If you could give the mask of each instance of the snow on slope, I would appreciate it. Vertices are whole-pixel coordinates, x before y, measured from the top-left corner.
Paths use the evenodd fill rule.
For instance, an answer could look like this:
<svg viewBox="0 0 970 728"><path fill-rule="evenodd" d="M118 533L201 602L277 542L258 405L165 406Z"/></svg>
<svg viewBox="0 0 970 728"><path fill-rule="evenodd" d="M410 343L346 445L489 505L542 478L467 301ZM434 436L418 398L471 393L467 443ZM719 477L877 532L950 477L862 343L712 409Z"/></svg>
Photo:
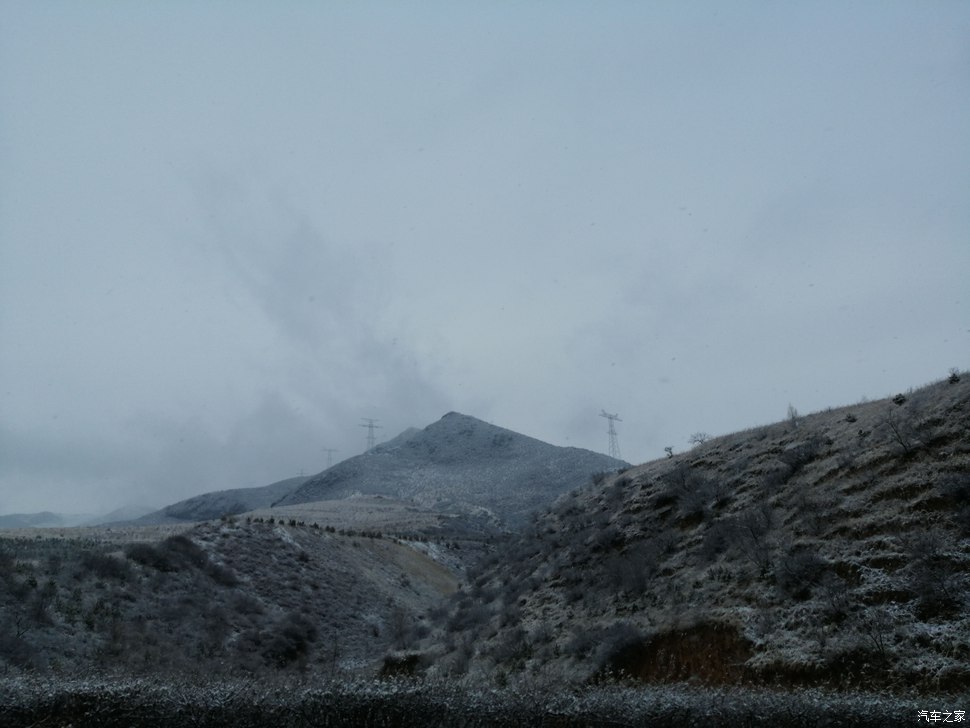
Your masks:
<svg viewBox="0 0 970 728"><path fill-rule="evenodd" d="M433 510L476 512L484 509L508 524L522 524L530 512L550 503L560 494L587 482L592 474L626 467L627 463L583 449L558 447L453 411L419 432L410 431L357 457L346 460L314 477L272 505L291 505L304 502L345 498L357 494L380 494L413 502L419 506Z"/></svg>

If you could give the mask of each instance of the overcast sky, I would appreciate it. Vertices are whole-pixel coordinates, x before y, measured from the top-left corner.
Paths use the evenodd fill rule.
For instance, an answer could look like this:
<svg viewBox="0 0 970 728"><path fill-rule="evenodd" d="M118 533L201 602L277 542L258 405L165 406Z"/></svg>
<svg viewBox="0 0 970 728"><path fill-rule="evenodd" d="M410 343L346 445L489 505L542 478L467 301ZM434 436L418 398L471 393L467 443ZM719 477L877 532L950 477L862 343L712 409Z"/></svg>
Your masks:
<svg viewBox="0 0 970 728"><path fill-rule="evenodd" d="M803 413L891 394L970 366L970 2L775 2L7 2L0 3L0 513L48 509L91 512L131 503L160 506L207 490L260 485L326 467L328 447L339 460L365 449L364 417L378 419L378 441L456 410L555 444L607 451L607 423L599 412L617 413L620 454L632 463L662 457L665 445L682 451L695 430L719 434L784 419L789 402Z"/></svg>

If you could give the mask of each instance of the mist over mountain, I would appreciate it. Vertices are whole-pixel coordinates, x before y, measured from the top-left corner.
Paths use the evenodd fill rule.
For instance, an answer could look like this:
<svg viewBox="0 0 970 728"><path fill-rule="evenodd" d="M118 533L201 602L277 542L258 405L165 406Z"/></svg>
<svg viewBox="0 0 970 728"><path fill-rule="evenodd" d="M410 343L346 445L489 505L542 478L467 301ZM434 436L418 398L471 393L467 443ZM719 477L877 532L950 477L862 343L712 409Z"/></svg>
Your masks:
<svg viewBox="0 0 970 728"><path fill-rule="evenodd" d="M588 481L592 474L627 467L627 463L589 450L555 446L463 414L451 412L421 431L409 430L359 456L346 460L311 478L272 505L281 506L315 501L343 499L356 494L374 495L379 494L410 501L427 510L472 512L485 510L507 524L521 524L530 512L550 503L555 497Z"/></svg>
<svg viewBox="0 0 970 728"><path fill-rule="evenodd" d="M155 512L156 508L152 507L135 505L127 505L115 509L109 512L90 519L79 525L88 526L96 526L120 522L125 522L134 521Z"/></svg>
<svg viewBox="0 0 970 728"><path fill-rule="evenodd" d="M22 528L45 527L56 527L60 526L71 525L63 515L48 511L33 513L17 513L0 515L0 528Z"/></svg>

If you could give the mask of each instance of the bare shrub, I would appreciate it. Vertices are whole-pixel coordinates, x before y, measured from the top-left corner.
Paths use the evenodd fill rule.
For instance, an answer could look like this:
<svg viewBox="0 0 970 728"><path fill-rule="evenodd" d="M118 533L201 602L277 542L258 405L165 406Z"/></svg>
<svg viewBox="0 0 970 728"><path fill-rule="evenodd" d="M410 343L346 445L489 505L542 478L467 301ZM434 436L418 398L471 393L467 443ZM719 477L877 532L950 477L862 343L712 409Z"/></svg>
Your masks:
<svg viewBox="0 0 970 728"><path fill-rule="evenodd" d="M736 526L734 519L723 519L715 521L705 530L699 552L699 556L702 562L708 564L712 563L721 555L725 553L730 549Z"/></svg>
<svg viewBox="0 0 970 728"><path fill-rule="evenodd" d="M897 632L896 622L890 611L883 607L869 607L858 613L853 621L857 632L878 663L885 664L889 662L893 643Z"/></svg>
<svg viewBox="0 0 970 728"><path fill-rule="evenodd" d="M676 503L678 517L685 519L703 519L710 509L715 497L719 490L715 483L703 473L690 467L687 463L680 463L660 478L667 486L660 496L660 501L671 501Z"/></svg>
<svg viewBox="0 0 970 728"><path fill-rule="evenodd" d="M621 552L613 554L604 562L603 571L609 589L637 596L645 591L650 581L658 573L661 547L656 542L652 541L642 541L629 545Z"/></svg>
<svg viewBox="0 0 970 728"><path fill-rule="evenodd" d="M926 620L958 614L963 606L964 581L961 564L954 562L947 553L951 547L942 531L930 531L901 537L900 541L909 559L907 586L917 597L916 613L919 618Z"/></svg>
<svg viewBox="0 0 970 728"><path fill-rule="evenodd" d="M946 499L951 507L954 521L959 532L964 536L970 536L970 473L963 472L959 473L949 473L936 482L937 491Z"/></svg>
<svg viewBox="0 0 970 728"><path fill-rule="evenodd" d="M688 443L695 446L703 444L707 442L711 437L708 433L704 432L695 432L688 437Z"/></svg>
<svg viewBox="0 0 970 728"><path fill-rule="evenodd" d="M767 576L772 566L774 546L770 535L774 526L775 516L774 510L765 503L747 509L735 517L723 519L721 523L719 537L727 544L755 567L761 576Z"/></svg>
<svg viewBox="0 0 970 728"><path fill-rule="evenodd" d="M826 564L815 551L805 546L787 545L776 558L774 574L776 587L785 595L795 599L803 600L810 597L813 589L819 582L826 569Z"/></svg>
<svg viewBox="0 0 970 728"><path fill-rule="evenodd" d="M18 668L26 670L36 670L39 666L39 657L37 649L24 637L26 630L15 624L0 624L0 659Z"/></svg>
<svg viewBox="0 0 970 728"><path fill-rule="evenodd" d="M891 438L898 446L899 453L905 456L911 455L920 444L917 438L918 434L911 418L907 415L902 415L894 409L890 408L887 413L882 425L889 431Z"/></svg>
<svg viewBox="0 0 970 728"><path fill-rule="evenodd" d="M491 656L497 664L509 667L516 667L532 653L524 630L520 625L503 631L499 639L491 651Z"/></svg>

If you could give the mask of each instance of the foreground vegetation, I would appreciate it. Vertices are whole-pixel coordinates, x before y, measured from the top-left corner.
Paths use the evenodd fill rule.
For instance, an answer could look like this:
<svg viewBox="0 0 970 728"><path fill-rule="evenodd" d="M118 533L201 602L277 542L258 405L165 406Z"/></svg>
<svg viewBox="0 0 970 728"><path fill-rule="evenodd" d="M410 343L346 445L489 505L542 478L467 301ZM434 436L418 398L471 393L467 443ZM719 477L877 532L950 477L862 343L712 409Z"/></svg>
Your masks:
<svg viewBox="0 0 970 728"><path fill-rule="evenodd" d="M682 726L732 725L739 728L769 724L776 727L841 726L861 727L909 724L917 721L920 711L939 711L941 715L967 709L967 696L937 698L828 693L819 691L776 692L740 689L704 689L680 685L649 688L618 684L601 685L594 688L553 690L529 683L510 684L499 690L485 689L463 681L333 681L299 684L270 681L223 681L208 683L184 680L130 679L110 680L0 679L0 714L8 728L40 725L109 728L135 725L246 728L260 726L418 726L430 728L437 726L624 726L666 724Z"/></svg>

